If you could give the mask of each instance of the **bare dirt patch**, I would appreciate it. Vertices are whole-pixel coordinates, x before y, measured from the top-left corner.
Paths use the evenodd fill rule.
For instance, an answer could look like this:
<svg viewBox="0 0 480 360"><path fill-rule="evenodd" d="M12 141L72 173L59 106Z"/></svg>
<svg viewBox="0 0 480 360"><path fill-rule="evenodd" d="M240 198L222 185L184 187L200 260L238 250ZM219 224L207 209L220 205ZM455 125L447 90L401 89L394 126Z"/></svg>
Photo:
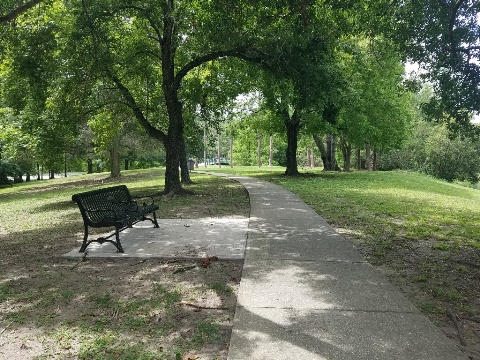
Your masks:
<svg viewBox="0 0 480 360"><path fill-rule="evenodd" d="M27 264L8 264L10 276L4 278L0 286L9 299L1 303L0 312L3 316L0 327L3 331L0 337L0 357L24 359L55 359L79 358L84 359L129 358L174 359L177 353L195 359L225 359L231 330L236 300L236 293L241 274L242 261L212 261L206 267L200 260L124 259L87 259L81 262L57 257L45 262L37 259Z"/></svg>
<svg viewBox="0 0 480 360"><path fill-rule="evenodd" d="M46 182L44 186L35 185L35 192L21 191L17 194L0 194L0 200L5 204L15 202L18 209L10 208L10 215L15 217L17 211L23 215L17 217L16 224L4 223L6 230L0 233L0 359L173 359L177 360L226 359L243 262L220 260L209 253L210 259L110 258L65 258L61 256L80 244L83 236L81 216L75 205L68 200L73 193L91 189L94 183L82 181L64 184ZM156 199L161 205L157 214L159 218L196 218L208 216L228 217L249 216L249 200L245 189L237 183L226 179L213 178L190 185L194 195L176 196L165 201L159 195ZM135 195L151 193L152 189L160 189L147 183L141 186L131 183ZM42 220L27 230L23 222L32 218L30 214L44 214ZM130 186L131 177L113 181L105 179L106 183L125 182ZM63 211L60 221L56 220L56 211ZM134 180L149 180L151 175ZM25 202L24 210L18 203Z"/></svg>

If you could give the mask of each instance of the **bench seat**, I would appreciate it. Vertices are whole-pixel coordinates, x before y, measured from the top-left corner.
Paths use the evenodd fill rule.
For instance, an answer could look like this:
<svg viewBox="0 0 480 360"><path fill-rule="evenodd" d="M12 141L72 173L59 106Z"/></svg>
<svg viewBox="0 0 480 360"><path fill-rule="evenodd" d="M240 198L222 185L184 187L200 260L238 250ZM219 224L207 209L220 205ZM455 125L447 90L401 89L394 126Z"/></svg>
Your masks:
<svg viewBox="0 0 480 360"><path fill-rule="evenodd" d="M158 205L154 203L153 197L144 197L136 198L132 197L128 189L125 185L118 185L75 194L72 196L72 200L77 203L83 218L84 226L84 239L79 252L85 252L87 246L93 242L97 242L101 244L105 242L109 242L116 246L118 252L124 253L120 240L119 233L125 229L131 227L139 221L149 220L153 223L155 228L159 227L156 217L155 211L159 209ZM100 237L96 239L88 240L89 231L89 227L94 228L111 227L115 227L115 232L105 237ZM144 202L140 204L134 199L148 199L148 202ZM115 235L115 240L109 239Z"/></svg>

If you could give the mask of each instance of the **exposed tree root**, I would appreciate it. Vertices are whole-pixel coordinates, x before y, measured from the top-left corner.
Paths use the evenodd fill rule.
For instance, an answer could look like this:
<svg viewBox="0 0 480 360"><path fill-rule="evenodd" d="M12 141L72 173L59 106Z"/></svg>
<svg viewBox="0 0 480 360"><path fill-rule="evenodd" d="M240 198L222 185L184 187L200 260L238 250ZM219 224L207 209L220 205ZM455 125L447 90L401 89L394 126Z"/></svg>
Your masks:
<svg viewBox="0 0 480 360"><path fill-rule="evenodd" d="M459 338L461 345L466 346L464 347L468 346L465 336L463 327L457 314L454 313L451 309L447 309L447 315L453 322L457 330Z"/></svg>

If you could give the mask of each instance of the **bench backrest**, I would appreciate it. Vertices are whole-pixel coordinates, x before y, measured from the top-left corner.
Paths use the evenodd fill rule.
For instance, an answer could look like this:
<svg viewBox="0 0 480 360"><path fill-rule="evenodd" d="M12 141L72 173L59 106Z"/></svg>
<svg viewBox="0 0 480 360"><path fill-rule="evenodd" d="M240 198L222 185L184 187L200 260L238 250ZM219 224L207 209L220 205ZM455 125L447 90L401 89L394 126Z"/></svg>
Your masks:
<svg viewBox="0 0 480 360"><path fill-rule="evenodd" d="M116 186L98 189L86 192L75 194L72 196L72 200L77 203L84 219L95 223L101 221L105 217L105 213L100 212L97 210L112 210L120 212L125 210L132 206L133 200L126 185L120 185Z"/></svg>

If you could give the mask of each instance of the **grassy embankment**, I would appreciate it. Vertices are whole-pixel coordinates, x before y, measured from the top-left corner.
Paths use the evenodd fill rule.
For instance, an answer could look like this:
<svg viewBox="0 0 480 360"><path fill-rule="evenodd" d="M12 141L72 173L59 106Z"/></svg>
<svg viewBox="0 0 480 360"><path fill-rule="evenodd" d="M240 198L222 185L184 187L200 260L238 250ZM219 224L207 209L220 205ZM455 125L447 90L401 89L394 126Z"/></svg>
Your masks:
<svg viewBox="0 0 480 360"><path fill-rule="evenodd" d="M282 168L228 167L212 167L207 170L214 172L234 173L255 176L281 185L298 195L342 234L353 241L368 260L391 279L416 305L441 327L450 327L452 323L445 314L448 308L464 320L467 333L476 343L480 342L477 334L480 329L478 322L465 320L480 318L480 191L456 184L447 183L418 173L402 172L362 172L340 173L313 171L297 177L284 177ZM452 330L451 336L456 336Z"/></svg>

